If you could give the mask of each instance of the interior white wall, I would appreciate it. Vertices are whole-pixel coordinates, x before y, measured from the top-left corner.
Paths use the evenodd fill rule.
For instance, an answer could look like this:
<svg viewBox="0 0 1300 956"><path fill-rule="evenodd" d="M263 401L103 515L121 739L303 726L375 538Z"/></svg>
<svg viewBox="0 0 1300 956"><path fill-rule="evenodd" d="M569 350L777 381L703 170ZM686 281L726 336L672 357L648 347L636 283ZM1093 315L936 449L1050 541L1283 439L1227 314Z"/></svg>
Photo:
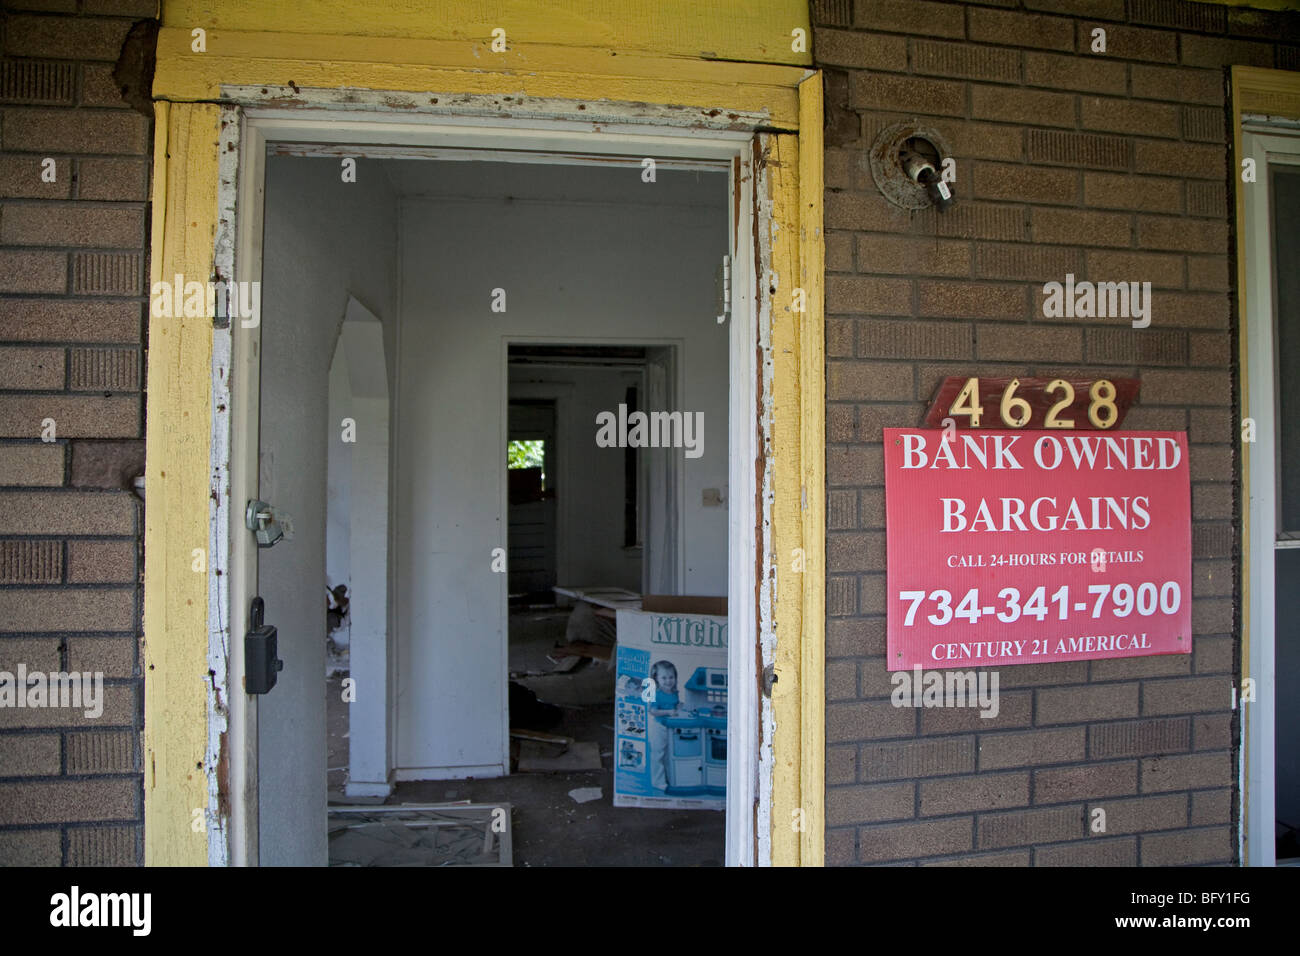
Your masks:
<svg viewBox="0 0 1300 956"><path fill-rule="evenodd" d="M630 385L640 385L640 371L594 367L552 367L531 365L509 369L512 398L521 386L528 386L528 396L539 394L547 386L573 386L565 391L566 400L557 404L557 445L558 473L554 478L562 525L557 536L557 573L559 585L609 585L639 591L641 578L641 552L624 547L624 472L623 449L595 447L594 440L596 414L617 408Z"/></svg>
<svg viewBox="0 0 1300 956"><path fill-rule="evenodd" d="M326 728L324 719L326 471L329 441L340 441L339 423L329 421L328 382L330 363L350 293L383 319L386 341L395 339L396 241L393 189L379 166L360 161L356 183L342 183L338 160L273 157L267 159L261 336L259 496L293 515L295 536L259 553L259 590L266 602L266 621L279 627L279 655L284 662L276 687L259 701L259 799L261 864L269 865L325 864L327 857L325 826L302 824L326 819Z"/></svg>
<svg viewBox="0 0 1300 956"><path fill-rule="evenodd" d="M677 341L682 411L704 411L704 456L684 461L685 582L689 593L727 594L727 509L702 506L703 488L727 489L728 326L715 322L714 270L727 248L727 179L723 173L659 173L657 183L642 183L639 169L469 163L407 163L392 176L400 191L401 328L397 439L400 450L395 502L398 641L397 775L408 778L498 774L506 772L505 575L490 572L492 549L504 546L506 346L508 340L642 344ZM506 290L506 312L491 311L494 288ZM589 432L593 454L596 427L593 414Z"/></svg>

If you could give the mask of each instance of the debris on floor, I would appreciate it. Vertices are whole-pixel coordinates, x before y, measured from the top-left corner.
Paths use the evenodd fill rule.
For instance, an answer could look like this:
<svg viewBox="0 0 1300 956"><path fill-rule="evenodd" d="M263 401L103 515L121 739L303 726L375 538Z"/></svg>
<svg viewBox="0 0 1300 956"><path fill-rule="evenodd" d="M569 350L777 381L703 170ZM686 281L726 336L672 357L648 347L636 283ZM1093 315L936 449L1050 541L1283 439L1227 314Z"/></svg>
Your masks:
<svg viewBox="0 0 1300 956"><path fill-rule="evenodd" d="M568 794L574 801L581 804L601 799L603 795L602 787L583 787L570 790Z"/></svg>
<svg viewBox="0 0 1300 956"><path fill-rule="evenodd" d="M572 742L560 749L557 745L525 740L520 742L517 770L522 773L599 771L603 768L599 744L595 742Z"/></svg>
<svg viewBox="0 0 1300 956"><path fill-rule="evenodd" d="M457 804L420 806L366 807L331 807L328 812L329 863L334 866L512 866L511 805L473 805L464 802Z"/></svg>

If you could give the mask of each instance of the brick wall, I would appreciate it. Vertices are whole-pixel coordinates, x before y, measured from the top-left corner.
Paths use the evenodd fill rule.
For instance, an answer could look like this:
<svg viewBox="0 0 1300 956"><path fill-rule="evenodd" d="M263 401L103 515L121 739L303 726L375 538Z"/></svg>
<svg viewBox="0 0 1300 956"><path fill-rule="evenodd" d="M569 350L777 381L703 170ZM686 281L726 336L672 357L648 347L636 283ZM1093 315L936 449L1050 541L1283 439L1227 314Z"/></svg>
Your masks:
<svg viewBox="0 0 1300 956"><path fill-rule="evenodd" d="M0 452L0 671L64 671L103 674L103 714L92 720L80 709L0 709L0 864L131 865L142 862L141 685L140 660L143 505L131 489L132 478L143 473L143 362L151 122L122 101L112 70L134 21L155 16L155 3L138 0L6 0L0 31ZM53 182L41 178L46 158L53 160ZM46 419L53 419L52 441L42 440Z"/></svg>
<svg viewBox="0 0 1300 956"><path fill-rule="evenodd" d="M1033 865L1226 863L1235 860L1234 779L1236 726L1228 695L1238 660L1234 595L1236 585L1235 320L1230 292L1233 263L1224 66L1235 63L1295 69L1300 63L1300 14L1274 14L1173 0L1009 0L986 3L817 0L814 4L814 59L826 71L827 383L828 557L826 854L828 863L961 863ZM975 709L894 709L885 661L885 542L882 427L918 425L939 380L945 375L1138 377L1142 392L1124 427L1188 431L1193 501L1193 655L1001 667L1001 715L982 720ZM888 203L875 187L865 157L880 128L915 117L945 136L957 159L957 205L945 214L905 211ZM1151 281L1152 326L1134 330L1127 319L1045 319L1042 283L1063 280L1068 271L1080 279ZM1107 811L1107 833L1090 835L1087 821L1094 806ZM1107 30L1107 53L1089 52L1095 27Z"/></svg>

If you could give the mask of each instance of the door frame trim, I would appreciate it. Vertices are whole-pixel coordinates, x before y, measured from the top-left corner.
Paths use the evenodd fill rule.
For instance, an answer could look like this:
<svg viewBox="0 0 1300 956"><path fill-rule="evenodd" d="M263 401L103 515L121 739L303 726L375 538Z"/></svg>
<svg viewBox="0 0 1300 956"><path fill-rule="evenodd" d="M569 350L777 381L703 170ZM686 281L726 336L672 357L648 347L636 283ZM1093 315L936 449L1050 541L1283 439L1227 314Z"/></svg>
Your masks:
<svg viewBox="0 0 1300 956"><path fill-rule="evenodd" d="M616 132L600 122L537 120L493 120L476 115L473 126L444 121L442 116L402 117L350 113L342 120L333 108L284 110L238 107L238 122L225 122L222 139L240 138L237 150L221 149L245 160L236 177L224 176L218 192L225 227L233 221L234 242L216 241L218 274L254 281L261 279L261 215L264 198L264 160L267 143L300 141L343 143L357 147L353 155L364 158L367 141L388 146L403 142L416 151L426 142L470 148L485 142L497 147L520 140L530 148L639 157L651 150L658 155L738 161L736 216L732 221L733 362L738 366L730 387L732 408L754 408L760 370L754 345L757 340L771 349L771 334L759 326L771 318L766 295L756 310L754 254L749 240L768 234L770 204L754 203L753 133L721 130L692 131L626 124ZM214 521L213 540L222 526L230 528L229 609L243 607L251 593L248 583L256 572L256 548L242 528L241 504L256 485L256 418L246 399L258 382L254 370L260 326L236 335L232 326L216 330L214 349L214 382L222 383L221 356L231 355L229 399L213 417L211 453L214 467L229 469L230 493L217 502L226 519ZM755 833L750 807L771 803L772 776L760 772L759 694L756 679L733 683L732 734L750 744L729 749L750 759L729 761L727 862L756 862L766 833ZM209 863L256 863L256 700L236 692L230 703L230 793L245 795L230 802L228 858L219 846L209 846ZM756 564L742 561L728 575L735 633L770 632L774 601L765 602L761 613L750 604L768 585L756 578ZM730 438L744 440L729 462L733 498L757 502L754 463L761 447L771 448L771 415L763 415L760 429L735 427ZM729 541L758 556L768 553L771 521L762 521L748 508L731 510ZM732 641L728 661L733 674L760 673L756 643ZM217 540L210 571L217 594L209 619L232 621L220 608L224 560ZM231 675L241 675L239 626L227 624L224 636L231 650ZM235 409L241 409L240 428L231 419ZM761 365L771 375L771 355ZM770 749L771 732L761 738ZM400 407L393 414L396 434Z"/></svg>
<svg viewBox="0 0 1300 956"><path fill-rule="evenodd" d="M1255 677L1257 687L1256 703L1241 706L1238 773L1238 854L1243 865L1275 866L1274 570L1272 562L1274 495L1272 438L1273 401L1271 387L1262 399L1252 403L1252 377L1259 379L1258 365L1272 354L1272 271L1258 277L1256 247L1261 226L1265 237L1270 229L1253 212L1247 229L1247 209L1262 199L1248 187L1256 185L1266 171L1258 167L1256 184L1241 182L1241 161L1246 157L1246 135L1262 136L1258 127L1252 126L1252 116L1300 118L1300 73L1234 65L1230 84L1234 160L1228 172L1234 184L1237 240L1237 311L1241 418L1256 417L1257 435L1265 435L1265 444L1241 442L1241 677ZM1259 307L1266 306L1269 314L1261 316Z"/></svg>

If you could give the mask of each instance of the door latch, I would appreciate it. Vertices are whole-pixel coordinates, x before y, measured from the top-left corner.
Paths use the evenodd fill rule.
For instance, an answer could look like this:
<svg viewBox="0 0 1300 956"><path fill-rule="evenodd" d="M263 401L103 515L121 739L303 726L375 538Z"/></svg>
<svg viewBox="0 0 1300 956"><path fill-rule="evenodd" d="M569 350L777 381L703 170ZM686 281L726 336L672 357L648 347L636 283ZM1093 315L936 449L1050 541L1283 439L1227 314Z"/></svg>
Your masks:
<svg viewBox="0 0 1300 956"><path fill-rule="evenodd" d="M278 658L278 632L276 627L263 624L264 600L259 596L251 599L249 629L245 637L245 691L249 694L265 694L275 686L279 671L283 669L283 661Z"/></svg>
<svg viewBox="0 0 1300 956"><path fill-rule="evenodd" d="M292 539L293 535L292 516L266 502L259 500L250 500L246 505L245 521L246 527L255 534L258 548L270 548L283 538Z"/></svg>

